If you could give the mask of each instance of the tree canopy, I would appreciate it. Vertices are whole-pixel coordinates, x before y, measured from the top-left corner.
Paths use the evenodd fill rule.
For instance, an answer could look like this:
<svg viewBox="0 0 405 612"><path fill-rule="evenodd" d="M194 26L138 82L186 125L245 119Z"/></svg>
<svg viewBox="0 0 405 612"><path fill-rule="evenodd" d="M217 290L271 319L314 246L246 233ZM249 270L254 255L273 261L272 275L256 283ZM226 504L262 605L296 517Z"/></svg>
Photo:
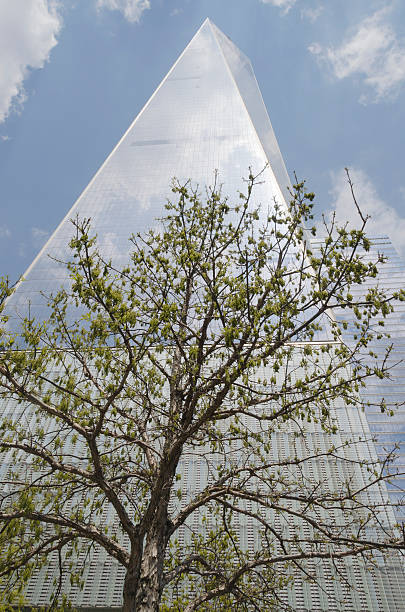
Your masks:
<svg viewBox="0 0 405 612"><path fill-rule="evenodd" d="M174 183L166 215L149 234L133 236L131 262L122 269L104 258L91 231L91 220L73 219L69 284L48 297L49 315L46 321L23 318L18 335L8 331L6 298L12 291L5 282L1 286L3 309L0 348L0 447L3 459L0 474L0 583L2 602L19 601L31 576L53 559L58 568L50 605L63 602L63 594L80 587L87 560L101 548L124 570L123 610L288 610L288 600L283 595L297 573L307 580L317 580L314 563L328 564L331 580L344 575L345 558L357 559L367 567L384 554L395 560L404 548L404 536L396 529L384 483L393 471L391 454L381 464L373 451L370 436L361 433L365 420L360 392L371 376L389 378L388 353L381 359L367 351L370 341L385 336L381 323L404 293L388 294L375 285L360 299L353 297L353 287L376 277L383 258L367 262L363 256L371 246L365 232L367 219L362 216L359 229L325 224L325 241L316 253L310 245L313 196L301 182L294 185L288 210L276 203L255 209L253 194L258 177L250 173L244 194L239 194L236 203L223 196L217 183L207 190L204 199L192 183ZM352 312L351 342L342 342L342 325L335 316L342 308ZM353 414L359 425L352 435L345 421ZM381 410L395 409L382 399Z"/></svg>

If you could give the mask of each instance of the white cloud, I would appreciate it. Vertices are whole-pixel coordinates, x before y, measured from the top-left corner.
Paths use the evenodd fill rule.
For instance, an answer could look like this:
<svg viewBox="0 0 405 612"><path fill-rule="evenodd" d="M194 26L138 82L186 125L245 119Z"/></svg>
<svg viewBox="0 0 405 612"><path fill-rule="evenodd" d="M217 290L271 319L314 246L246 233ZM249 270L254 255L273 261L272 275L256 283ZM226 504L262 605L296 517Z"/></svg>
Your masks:
<svg viewBox="0 0 405 612"><path fill-rule="evenodd" d="M320 16L324 9L324 8L321 4L319 7L313 8L308 7L301 9L301 18L303 18L308 19L311 23L315 23L316 21Z"/></svg>
<svg viewBox="0 0 405 612"><path fill-rule="evenodd" d="M97 0L97 7L100 9L116 10L121 12L128 21L132 23L139 22L142 14L146 9L150 9L150 0Z"/></svg>
<svg viewBox="0 0 405 612"><path fill-rule="evenodd" d="M262 0L260 1L264 4L269 4L275 7L283 9L282 10L283 14L286 14L292 7L295 4L296 0Z"/></svg>
<svg viewBox="0 0 405 612"><path fill-rule="evenodd" d="M373 95L362 95L360 102L377 101L395 95L405 80L405 42L399 39L394 30L393 26L389 21L389 8L384 8L363 20L357 27L353 35L345 40L341 46L324 48L316 43L310 45L309 50L323 61L328 63L336 78L341 79L357 74L361 77L364 83L373 91Z"/></svg>
<svg viewBox="0 0 405 612"><path fill-rule="evenodd" d="M378 194L372 182L365 172L359 169L350 169L350 174L354 187L355 196L363 215L370 215L367 225L367 234L371 236L388 236L401 254L405 257L405 218L400 216L396 210L385 202ZM347 222L353 227L359 227L360 219L353 201L345 170L337 173L332 173L332 186L331 193L333 200L331 210L336 212L337 221L342 225Z"/></svg>
<svg viewBox="0 0 405 612"><path fill-rule="evenodd" d="M24 243L20 243L17 250L19 258L24 258L26 255L26 250L25 245Z"/></svg>
<svg viewBox="0 0 405 612"><path fill-rule="evenodd" d="M58 10L58 3L54 0L0 0L0 55L1 59L0 82L0 123L4 121L12 110L20 108L26 98L23 83L30 69L41 69L49 59L50 52L57 43L57 37L61 27L61 20Z"/></svg>
<svg viewBox="0 0 405 612"><path fill-rule="evenodd" d="M11 232L10 232L9 228L3 225L4 226L0 226L0 238L7 238L11 236Z"/></svg>
<svg viewBox="0 0 405 612"><path fill-rule="evenodd" d="M42 247L45 242L45 241L49 234L49 232L40 228L34 227L31 228L32 242L34 247L38 248Z"/></svg>

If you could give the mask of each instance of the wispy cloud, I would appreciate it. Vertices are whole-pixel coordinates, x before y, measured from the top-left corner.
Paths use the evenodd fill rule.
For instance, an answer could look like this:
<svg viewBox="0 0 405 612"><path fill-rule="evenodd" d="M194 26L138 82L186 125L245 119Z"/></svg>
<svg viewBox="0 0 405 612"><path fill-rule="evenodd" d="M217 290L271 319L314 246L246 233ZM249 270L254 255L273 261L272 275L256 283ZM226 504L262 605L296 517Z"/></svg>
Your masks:
<svg viewBox="0 0 405 612"><path fill-rule="evenodd" d="M367 224L367 233L371 236L389 236L399 252L405 257L405 218L400 216L396 210L381 198L372 182L366 173L360 169L350 169L350 175L353 182L356 199L363 213L371 216ZM347 222L353 227L359 227L360 219L355 206L347 180L346 172L342 170L341 172L332 173L332 186L331 190L332 204L330 212L335 212L338 221L341 225Z"/></svg>
<svg viewBox="0 0 405 612"><path fill-rule="evenodd" d="M295 4L296 0L259 0L264 4L268 4L281 9L283 14L286 14L292 7Z"/></svg>
<svg viewBox="0 0 405 612"><path fill-rule="evenodd" d="M8 2L3 0L0 4L0 55L1 59L0 82L0 123L4 121L12 110L20 108L25 101L26 97L23 84L30 70L43 68L44 64L49 60L51 50L57 43L57 38L62 24L60 15L58 11L59 3L55 0L13 0Z"/></svg>
<svg viewBox="0 0 405 612"><path fill-rule="evenodd" d="M372 93L364 94L360 97L361 102L377 101L395 96L405 81L405 42L399 39L390 20L390 8L384 8L365 18L345 40L339 47L323 47L317 43L310 45L309 50L323 62L327 64L337 79L343 79L355 75L359 75L362 81Z"/></svg>
<svg viewBox="0 0 405 612"><path fill-rule="evenodd" d="M140 22L139 21L143 12L151 7L150 0L97 0L97 7L100 9L104 9L120 11L127 20L132 23Z"/></svg>
<svg viewBox="0 0 405 612"><path fill-rule="evenodd" d="M11 233L8 227L4 225L2 226L0 226L0 238L9 238L11 235Z"/></svg>
<svg viewBox="0 0 405 612"><path fill-rule="evenodd" d="M32 227L31 230L32 242L34 247L38 248L42 247L49 234L49 232L40 228L34 227Z"/></svg>
<svg viewBox="0 0 405 612"><path fill-rule="evenodd" d="M324 9L324 5L320 5L316 7L305 7L301 9L301 18L309 20L311 23L315 23L322 13Z"/></svg>

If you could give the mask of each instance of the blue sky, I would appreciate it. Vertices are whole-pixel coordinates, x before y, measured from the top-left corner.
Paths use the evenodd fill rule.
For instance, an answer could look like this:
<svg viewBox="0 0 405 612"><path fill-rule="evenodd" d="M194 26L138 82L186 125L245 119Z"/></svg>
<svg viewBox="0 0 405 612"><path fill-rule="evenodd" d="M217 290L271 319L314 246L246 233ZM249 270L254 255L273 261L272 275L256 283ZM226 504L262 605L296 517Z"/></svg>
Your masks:
<svg viewBox="0 0 405 612"><path fill-rule="evenodd" d="M360 205L372 215L370 231L375 234L390 234L398 250L405 256L405 175L404 171L405 69L405 2L399 0L125 0L0 0L0 275L8 274L14 280L23 273L51 232L61 220L207 16L211 18L251 59L290 176L295 171L317 194L318 211L335 209L342 220L351 220L355 213L344 176L344 166L350 167Z"/></svg>

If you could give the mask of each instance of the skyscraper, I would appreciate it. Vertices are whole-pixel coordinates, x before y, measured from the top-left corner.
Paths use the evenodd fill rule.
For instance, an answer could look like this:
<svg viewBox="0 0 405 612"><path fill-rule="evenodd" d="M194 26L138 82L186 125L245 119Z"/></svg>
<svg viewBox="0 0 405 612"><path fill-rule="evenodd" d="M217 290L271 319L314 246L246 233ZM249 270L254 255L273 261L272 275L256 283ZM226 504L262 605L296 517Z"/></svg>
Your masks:
<svg viewBox="0 0 405 612"><path fill-rule="evenodd" d="M380 359L384 358L385 352L390 349L387 364L389 368L389 379L374 377L368 381L367 386L360 392L365 405L365 412L370 433L376 440L375 448L381 460L395 448L395 466L398 476L387 483L390 498L393 504L398 504L396 511L396 520L405 523L405 510L403 504L405 492L405 410L404 406L405 392L405 366L404 362L405 346L405 306L403 302L395 302L395 312L389 315L381 328L375 320L373 326L374 330L379 328L390 335L386 338L374 339L368 349L378 354ZM368 280L364 285L353 288L356 298L365 296L368 290L375 286L382 289L394 291L403 288L405 284L405 267L404 262L391 243L389 238L385 236L372 238L370 251L362 254L366 262L375 261L379 255L385 261L380 265L377 279ZM350 342L350 335L353 313L341 311L338 316L340 320L346 320L350 332L343 332L344 340ZM383 413L377 404L384 398L387 403L387 410ZM390 405L396 405L394 414L390 414ZM315 250L321 243L313 240ZM365 354L364 359L368 360L371 366L372 360Z"/></svg>
<svg viewBox="0 0 405 612"><path fill-rule="evenodd" d="M71 218L77 215L81 218L91 218L92 228L99 238L101 248L106 257L111 256L117 264L126 261L130 246L128 240L129 234L148 229L155 219L164 213L163 204L167 199L172 177L184 180L190 178L202 187L213 182L215 169L220 170L219 179L226 187L227 193L234 194L245 187L241 177L246 176L249 166L258 171L263 169L267 161L271 159L271 168L267 168L263 176L264 184L257 189L257 201L269 202L274 197L281 201L283 192L287 198L288 176L250 62L214 24L207 19L69 212L24 275L25 279L10 303L10 311L18 311L29 302L33 316L40 314L44 302L39 293L47 292L65 280L66 274L62 266L55 261L66 258L68 251L67 245L72 234Z"/></svg>
<svg viewBox="0 0 405 612"><path fill-rule="evenodd" d="M242 178L250 165L256 171L263 171L262 180L255 192L255 202L288 202L288 176L250 62L217 27L207 19L153 95L29 268L7 307L12 327L18 325L19 316L25 315L29 303L30 315L40 319L46 314L47 305L42 293L49 293L68 281L63 261L68 259L67 245L72 234L71 217L91 218L92 230L98 235L100 250L118 266L126 263L130 248L129 233L146 231L164 212L163 208L172 176L184 181L190 178L202 187L213 182L215 168L226 193L233 194L244 189ZM320 585L306 583L301 575L294 576L295 584L281 594L298 612L306 610L403 611L399 588L404 585L400 566L396 563L368 570L362 563L353 560L344 567L347 579L356 589L334 581L327 567L319 564L310 567L318 575ZM96 549L86 563L83 592L65 582L63 588L70 593L76 606L88 607L112 607L120 605L124 569L111 560L103 550ZM339 434L342 443L357 434L370 438L368 420L356 409L335 405L333 409L341 427ZM39 605L48 603L52 581L57 575L57 565L52 563L41 569L30 582L27 593L31 602ZM182 467L184 487L194 488L200 477L201 464ZM324 465L314 465L313 478L339 479L336 466L329 462ZM275 452L286 455L293 436L286 430L276 438ZM249 547L256 537L248 524L240 527ZM322 444L322 434L313 427L309 433L314 445ZM370 442L366 458L372 457L375 450ZM374 412L367 415L373 425ZM386 436L393 433L386 428L382 430ZM4 474L8 467L5 462L1 468ZM381 445L387 441L380 437Z"/></svg>

